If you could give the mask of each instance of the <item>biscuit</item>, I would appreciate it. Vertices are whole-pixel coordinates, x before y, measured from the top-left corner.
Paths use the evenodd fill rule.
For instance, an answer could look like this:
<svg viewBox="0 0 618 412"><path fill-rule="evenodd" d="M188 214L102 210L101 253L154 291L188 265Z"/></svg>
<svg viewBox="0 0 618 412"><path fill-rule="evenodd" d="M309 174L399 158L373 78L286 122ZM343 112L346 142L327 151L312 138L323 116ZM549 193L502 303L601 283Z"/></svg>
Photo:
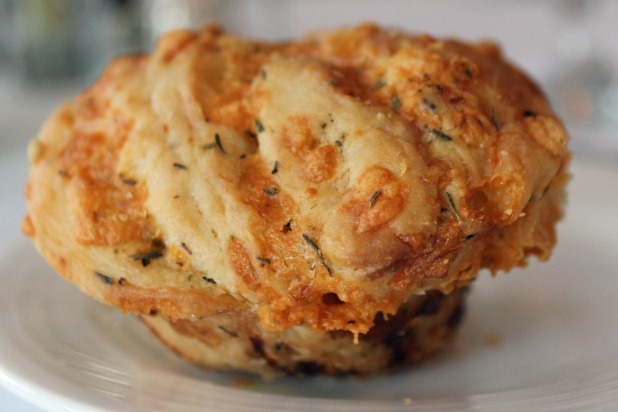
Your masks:
<svg viewBox="0 0 618 412"><path fill-rule="evenodd" d="M164 35L150 56L117 57L89 89L58 109L29 147L31 166L26 192L28 214L22 226L40 252L62 276L99 301L141 316L168 344L201 364L267 372L277 369L263 357L263 369L230 360L213 362L204 333L215 329L218 339L243 340L237 351L256 354L251 338L261 339L270 349L289 340L294 353L304 350L296 338L307 333L309 346L332 335L335 347L345 340L350 358L371 347L384 352L384 345L368 346L362 336L370 336L377 320L408 312L413 323L415 305L434 294L448 295L442 315L429 318L445 343L452 334L446 320L482 267L494 272L526 265L530 254L547 260L556 241L555 224L560 219L569 157L566 132L539 88L524 74L504 59L497 45L437 39L369 25L314 34L296 42L268 43L238 38L215 26ZM297 362L314 362L325 373L343 371L378 372L393 365L376 361L374 370L349 360L331 368L323 355L284 358L275 356L279 370L294 372ZM435 344L411 349L402 359L419 360L443 345L438 337ZM219 325L231 330L236 318L243 338L220 333Z"/></svg>

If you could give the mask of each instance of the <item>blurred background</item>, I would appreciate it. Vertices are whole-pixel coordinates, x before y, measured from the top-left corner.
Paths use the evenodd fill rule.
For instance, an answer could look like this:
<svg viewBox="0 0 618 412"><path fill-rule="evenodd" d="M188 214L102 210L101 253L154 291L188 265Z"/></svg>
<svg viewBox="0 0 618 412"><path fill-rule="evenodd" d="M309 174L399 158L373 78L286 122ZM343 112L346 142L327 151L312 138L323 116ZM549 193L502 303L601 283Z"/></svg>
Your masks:
<svg viewBox="0 0 618 412"><path fill-rule="evenodd" d="M530 74L542 87L565 122L572 138L571 145L577 161L602 162L618 167L618 0L468 0L304 0L0 0L0 248L5 249L19 238L19 223L24 214L22 191L27 172L26 147L52 110L91 83L113 56L126 53L148 52L161 34L175 28L199 26L207 22L217 22L239 35L268 40L281 40L300 37L305 33L325 28L371 21L413 32L428 32L436 36L454 36L471 41L492 39L500 43L506 56ZM0 410L37 410L0 388Z"/></svg>
<svg viewBox="0 0 618 412"><path fill-rule="evenodd" d="M161 33L180 27L196 27L207 22L219 22L228 30L244 36L270 40L296 38L307 32L340 25L350 25L369 20L415 32L428 32L438 36L455 36L469 40L494 39L500 43L508 57L522 67L541 84L571 131L575 153L615 157L618 152L618 0L583 0L507 1L485 0L460 1L452 0L339 0L249 0L0 0L0 120L24 125L24 117L31 128L11 128L12 134L4 125L0 131L3 148L12 139L19 143L32 137L44 116L53 107L94 80L108 61L117 54L149 51Z"/></svg>

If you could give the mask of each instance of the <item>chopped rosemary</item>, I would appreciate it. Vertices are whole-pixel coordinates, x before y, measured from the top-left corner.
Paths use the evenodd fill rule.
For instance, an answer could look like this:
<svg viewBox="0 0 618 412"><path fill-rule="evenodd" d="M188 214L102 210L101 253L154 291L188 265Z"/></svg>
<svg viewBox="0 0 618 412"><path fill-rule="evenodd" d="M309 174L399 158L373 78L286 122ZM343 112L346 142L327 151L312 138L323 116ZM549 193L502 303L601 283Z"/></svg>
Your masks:
<svg viewBox="0 0 618 412"><path fill-rule="evenodd" d="M163 255L163 251L159 249L155 249L148 252L137 254L130 256L133 260L140 260L143 266L143 267L147 267L151 262L152 258L153 259L161 258Z"/></svg>
<svg viewBox="0 0 618 412"><path fill-rule="evenodd" d="M440 130L434 129L429 129L429 130L432 134L445 141L452 141L452 137L449 135Z"/></svg>
<svg viewBox="0 0 618 412"><path fill-rule="evenodd" d="M124 282L126 282L126 279L122 277L120 279L119 277L118 283L120 286L124 286Z"/></svg>
<svg viewBox="0 0 618 412"><path fill-rule="evenodd" d="M423 106L425 106L428 110L433 111L435 111L437 107L435 103L432 102L425 98L423 98L422 101Z"/></svg>
<svg viewBox="0 0 618 412"><path fill-rule="evenodd" d="M327 125L326 121L325 123L322 123L320 127L324 130L327 126Z"/></svg>
<svg viewBox="0 0 618 412"><path fill-rule="evenodd" d="M183 164L179 163L175 163L177 162L173 163L173 167L180 169L184 169L183 170L187 169L187 166Z"/></svg>
<svg viewBox="0 0 618 412"><path fill-rule="evenodd" d="M380 190L376 191L371 197L369 201L369 206L370 208L373 207L378 198L382 193L382 192L381 188Z"/></svg>
<svg viewBox="0 0 618 412"><path fill-rule="evenodd" d="M466 66L464 69L464 71L467 77L472 78L473 74L470 68Z"/></svg>
<svg viewBox="0 0 618 412"><path fill-rule="evenodd" d="M134 179L122 179L123 184L131 186L133 186L137 184L137 181Z"/></svg>
<svg viewBox="0 0 618 412"><path fill-rule="evenodd" d="M278 163L279 165L278 161L275 161L273 165L273 167L271 171L271 174L275 174L278 173Z"/></svg>
<svg viewBox="0 0 618 412"><path fill-rule="evenodd" d="M315 243L307 234L303 234L302 236L303 238L317 254L321 262L327 270L328 274L332 277L332 271L330 267L328 265L324 257L323 256L321 251Z"/></svg>
<svg viewBox="0 0 618 412"><path fill-rule="evenodd" d="M270 264L272 262L269 259L261 256L256 256L256 259L262 263L266 265Z"/></svg>
<svg viewBox="0 0 618 412"><path fill-rule="evenodd" d="M475 234L470 234L466 236L465 239L465 240L469 240L474 238L477 235Z"/></svg>
<svg viewBox="0 0 618 412"><path fill-rule="evenodd" d="M394 95L392 98L391 104L391 108L395 111L399 111L399 109L401 105L400 99L399 99L398 95Z"/></svg>
<svg viewBox="0 0 618 412"><path fill-rule="evenodd" d="M337 147L341 147L342 146L342 142L339 140L337 140L336 139L335 144Z"/></svg>
<svg viewBox="0 0 618 412"><path fill-rule="evenodd" d="M265 130L263 125L259 119L256 119L255 121L255 125L258 132L258 133L262 133Z"/></svg>
<svg viewBox="0 0 618 412"><path fill-rule="evenodd" d="M274 196L278 194L279 192L279 190L275 187L270 187L266 188L263 188L262 190L266 195L270 196Z"/></svg>
<svg viewBox="0 0 618 412"><path fill-rule="evenodd" d="M219 325L219 329L225 333L232 337L238 337L238 334L235 332L225 328L226 327L220 326Z"/></svg>
<svg viewBox="0 0 618 412"><path fill-rule="evenodd" d="M182 249L190 255L192 255L192 250L183 242L181 242L180 245Z"/></svg>
<svg viewBox="0 0 618 412"><path fill-rule="evenodd" d="M385 85L386 87L386 81L382 79L375 84L375 89L378 90L382 89Z"/></svg>
<svg viewBox="0 0 618 412"><path fill-rule="evenodd" d="M445 192L448 203L451 210L455 215L458 221L460 222L462 221L461 217L458 212L456 208L453 200L452 197L449 192Z"/></svg>
<svg viewBox="0 0 618 412"><path fill-rule="evenodd" d="M500 126L498 122L494 108L492 108L491 115L491 121L497 131L500 131Z"/></svg>
<svg viewBox="0 0 618 412"><path fill-rule="evenodd" d="M215 141L210 143L204 144L204 145L200 147L205 150L213 149L214 147L218 148L221 153L226 154L227 154L222 145L220 135L217 133L215 133Z"/></svg>
<svg viewBox="0 0 618 412"><path fill-rule="evenodd" d="M113 285L114 283L114 279L99 272L94 271L95 275L100 279L106 284L109 285Z"/></svg>
<svg viewBox="0 0 618 412"><path fill-rule="evenodd" d="M538 114L534 111L530 110L527 110L523 112L524 117L536 117L537 115Z"/></svg>
<svg viewBox="0 0 618 412"><path fill-rule="evenodd" d="M216 281L215 280L211 278L206 276L202 276L202 279L208 283L212 284L216 284Z"/></svg>
<svg viewBox="0 0 618 412"><path fill-rule="evenodd" d="M220 135L217 133L215 133L215 143L220 152L224 154L227 154L222 145Z"/></svg>

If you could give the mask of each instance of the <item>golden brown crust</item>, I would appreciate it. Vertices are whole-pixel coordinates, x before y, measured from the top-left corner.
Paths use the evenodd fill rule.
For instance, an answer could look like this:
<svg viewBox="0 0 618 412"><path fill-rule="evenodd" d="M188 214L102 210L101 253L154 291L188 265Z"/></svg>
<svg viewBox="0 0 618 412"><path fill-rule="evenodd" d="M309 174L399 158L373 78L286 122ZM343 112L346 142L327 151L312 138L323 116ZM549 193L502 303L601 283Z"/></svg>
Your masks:
<svg viewBox="0 0 618 412"><path fill-rule="evenodd" d="M305 324L315 331L343 330L366 334L378 313L393 314L411 297L434 289L449 292L474 280L480 267L506 270L525 263L531 253L547 259L554 244L568 154L565 133L539 89L519 71L506 62L494 45L441 40L366 25L355 28L318 34L296 43L268 44L236 38L211 25L195 33L182 31L164 36L151 56L118 58L86 93L63 106L48 122L31 147L32 166L27 191L29 217L24 222L24 230L61 274L100 301L139 313L155 312L173 321L233 310L256 312L265 328L281 330Z"/></svg>

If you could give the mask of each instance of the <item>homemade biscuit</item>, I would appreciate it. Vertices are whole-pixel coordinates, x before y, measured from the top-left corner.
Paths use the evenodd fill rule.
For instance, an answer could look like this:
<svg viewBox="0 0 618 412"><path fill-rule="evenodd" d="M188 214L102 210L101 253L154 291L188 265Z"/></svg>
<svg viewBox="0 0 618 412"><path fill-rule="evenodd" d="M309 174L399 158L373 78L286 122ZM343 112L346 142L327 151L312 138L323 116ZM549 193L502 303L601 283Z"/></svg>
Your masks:
<svg viewBox="0 0 618 412"><path fill-rule="evenodd" d="M537 86L504 59L495 44L469 44L364 25L310 36L300 41L276 44L239 39L214 26L164 35L151 56L118 57L86 92L64 105L49 119L29 149L31 167L26 192L28 215L22 225L41 253L60 274L97 300L139 315L169 345L204 366L240 368L258 372L298 372L298 362L309 362L315 371L365 374L420 360L449 340L462 295L459 291L476 278L479 269L504 270L525 265L530 254L547 260L555 243L555 225L561 216L568 153L566 132ZM396 362L378 360L368 365L361 356L393 359L386 337L411 333L419 323L420 344L404 344ZM413 309L437 294L443 297L433 315L419 314ZM387 334L373 333L376 323L393 316L407 319L389 323ZM381 336L380 344L369 344L372 334ZM278 342L293 348L275 353ZM331 339L334 350L330 361L327 355ZM249 362L262 352L262 363Z"/></svg>

